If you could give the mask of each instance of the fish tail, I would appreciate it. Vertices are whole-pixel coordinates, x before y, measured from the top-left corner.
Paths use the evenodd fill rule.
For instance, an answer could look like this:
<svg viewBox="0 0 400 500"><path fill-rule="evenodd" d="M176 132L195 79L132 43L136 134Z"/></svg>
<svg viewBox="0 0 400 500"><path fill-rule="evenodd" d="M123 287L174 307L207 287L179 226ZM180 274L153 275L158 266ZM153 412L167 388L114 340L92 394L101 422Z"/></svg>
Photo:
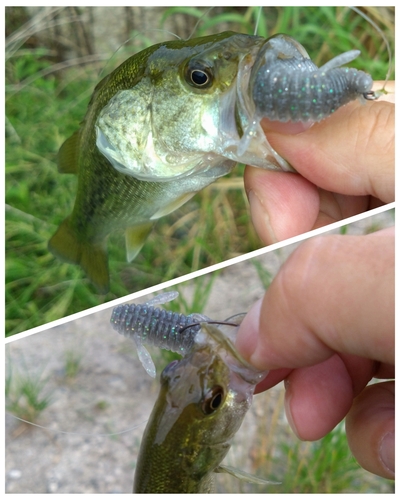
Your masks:
<svg viewBox="0 0 400 500"><path fill-rule="evenodd" d="M94 244L90 242L80 242L78 237L71 224L68 216L60 225L53 237L49 240L48 249L58 258L63 261L74 264L80 265L90 280L96 287L100 293L104 294L108 292L109 288L109 275L107 254L103 244Z"/></svg>

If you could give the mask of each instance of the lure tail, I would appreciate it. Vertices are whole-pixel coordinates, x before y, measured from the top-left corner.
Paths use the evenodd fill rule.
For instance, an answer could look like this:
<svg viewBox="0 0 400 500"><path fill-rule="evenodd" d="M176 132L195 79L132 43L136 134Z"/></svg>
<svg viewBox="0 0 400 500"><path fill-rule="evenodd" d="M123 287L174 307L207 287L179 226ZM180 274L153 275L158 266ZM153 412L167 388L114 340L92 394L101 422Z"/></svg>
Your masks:
<svg viewBox="0 0 400 500"><path fill-rule="evenodd" d="M100 293L104 294L108 292L109 288L109 276L107 256L106 251L103 244L95 244L87 242L80 242L76 233L71 226L69 216L60 225L58 229L49 242L48 247L51 252L58 258L69 263L80 265Z"/></svg>

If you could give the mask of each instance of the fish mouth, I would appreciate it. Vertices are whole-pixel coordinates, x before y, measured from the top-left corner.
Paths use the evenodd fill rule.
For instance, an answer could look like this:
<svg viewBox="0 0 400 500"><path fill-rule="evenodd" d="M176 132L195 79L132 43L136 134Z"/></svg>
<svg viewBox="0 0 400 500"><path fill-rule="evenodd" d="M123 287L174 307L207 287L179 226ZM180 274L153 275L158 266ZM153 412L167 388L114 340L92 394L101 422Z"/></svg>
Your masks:
<svg viewBox="0 0 400 500"><path fill-rule="evenodd" d="M257 110L253 97L254 80L260 69L264 64L266 51L270 50L269 39L260 44L256 44L250 52L239 61L235 85L221 97L220 112L220 120L221 130L220 135L224 141L221 151L227 157L235 161L264 169L295 172L294 168L274 150L269 143L261 124L263 117Z"/></svg>

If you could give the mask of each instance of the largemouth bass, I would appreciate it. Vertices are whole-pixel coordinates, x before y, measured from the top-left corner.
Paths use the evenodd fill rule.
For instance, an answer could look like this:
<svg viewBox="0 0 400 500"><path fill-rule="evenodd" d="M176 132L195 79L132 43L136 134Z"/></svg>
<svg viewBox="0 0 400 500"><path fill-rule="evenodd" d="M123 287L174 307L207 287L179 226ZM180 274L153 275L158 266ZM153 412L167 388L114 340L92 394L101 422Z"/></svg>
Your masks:
<svg viewBox="0 0 400 500"><path fill-rule="evenodd" d="M297 87L296 71L303 74L309 58L304 49L290 37L278 37L272 43L261 37L228 32L189 40L170 41L154 45L129 58L96 86L80 129L62 145L58 157L59 172L78 174L78 188L72 214L63 221L49 243L50 251L62 260L79 265L102 294L109 290L109 277L105 238L116 229L125 230L127 261L132 261L143 245L156 220L178 208L196 193L220 177L230 172L238 162L262 168L292 171L292 167L271 148L260 125L261 118L270 112L264 101L270 99L269 89L263 86L263 81L269 82L268 71L271 56L275 65L288 72L287 59L293 59L298 69L290 68L290 99L279 100L283 89L285 94L285 80L279 80L283 86L272 94L274 108L287 108L293 99L312 103L315 96L308 91L297 97L291 91ZM350 99L366 96L371 78L358 71L362 85L351 82L351 93L346 85L336 86L334 106L329 109L329 113ZM307 121L323 118L314 114L303 118ZM303 87L311 89L309 83L301 79Z"/></svg>
<svg viewBox="0 0 400 500"><path fill-rule="evenodd" d="M240 426L251 404L255 386L267 374L258 372L243 359L236 350L230 338L218 328L203 322L201 332L202 338L197 339L197 346L180 361L174 361L165 368L160 377L161 385L160 392L143 436L135 472L134 493L208 493L212 491L214 472L227 472L238 478L264 485L269 482L231 467L222 465L221 462L229 451L230 443Z"/></svg>

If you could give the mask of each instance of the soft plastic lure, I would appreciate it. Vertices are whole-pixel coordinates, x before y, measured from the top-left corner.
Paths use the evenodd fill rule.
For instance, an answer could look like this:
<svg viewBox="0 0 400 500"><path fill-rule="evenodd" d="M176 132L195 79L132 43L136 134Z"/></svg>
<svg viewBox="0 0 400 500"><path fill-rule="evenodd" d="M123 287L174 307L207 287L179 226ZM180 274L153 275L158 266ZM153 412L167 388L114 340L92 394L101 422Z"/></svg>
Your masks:
<svg viewBox="0 0 400 500"><path fill-rule="evenodd" d="M351 50L335 57L319 68L313 63L304 47L290 36L280 34L270 38L264 45L252 70L253 79L252 92L257 114L263 117L283 122L291 121L296 122L315 122L326 118L340 107L357 98L364 100L373 100L377 98L371 90L373 83L372 77L365 72L351 68L341 67L359 56L360 50Z"/></svg>
<svg viewBox="0 0 400 500"><path fill-rule="evenodd" d="M115 330L134 341L136 345L139 359L148 374L154 378L156 374L154 363L149 353L143 344L152 345L185 355L193 349L196 336L201 330L201 322L219 324L229 322L234 326L240 323L239 318L244 315L238 315L223 322L216 322L206 316L196 313L188 315L181 314L155 307L153 306L168 302L176 298L180 294L176 292L167 292L158 295L144 304L129 304L117 306L113 310L110 322Z"/></svg>

